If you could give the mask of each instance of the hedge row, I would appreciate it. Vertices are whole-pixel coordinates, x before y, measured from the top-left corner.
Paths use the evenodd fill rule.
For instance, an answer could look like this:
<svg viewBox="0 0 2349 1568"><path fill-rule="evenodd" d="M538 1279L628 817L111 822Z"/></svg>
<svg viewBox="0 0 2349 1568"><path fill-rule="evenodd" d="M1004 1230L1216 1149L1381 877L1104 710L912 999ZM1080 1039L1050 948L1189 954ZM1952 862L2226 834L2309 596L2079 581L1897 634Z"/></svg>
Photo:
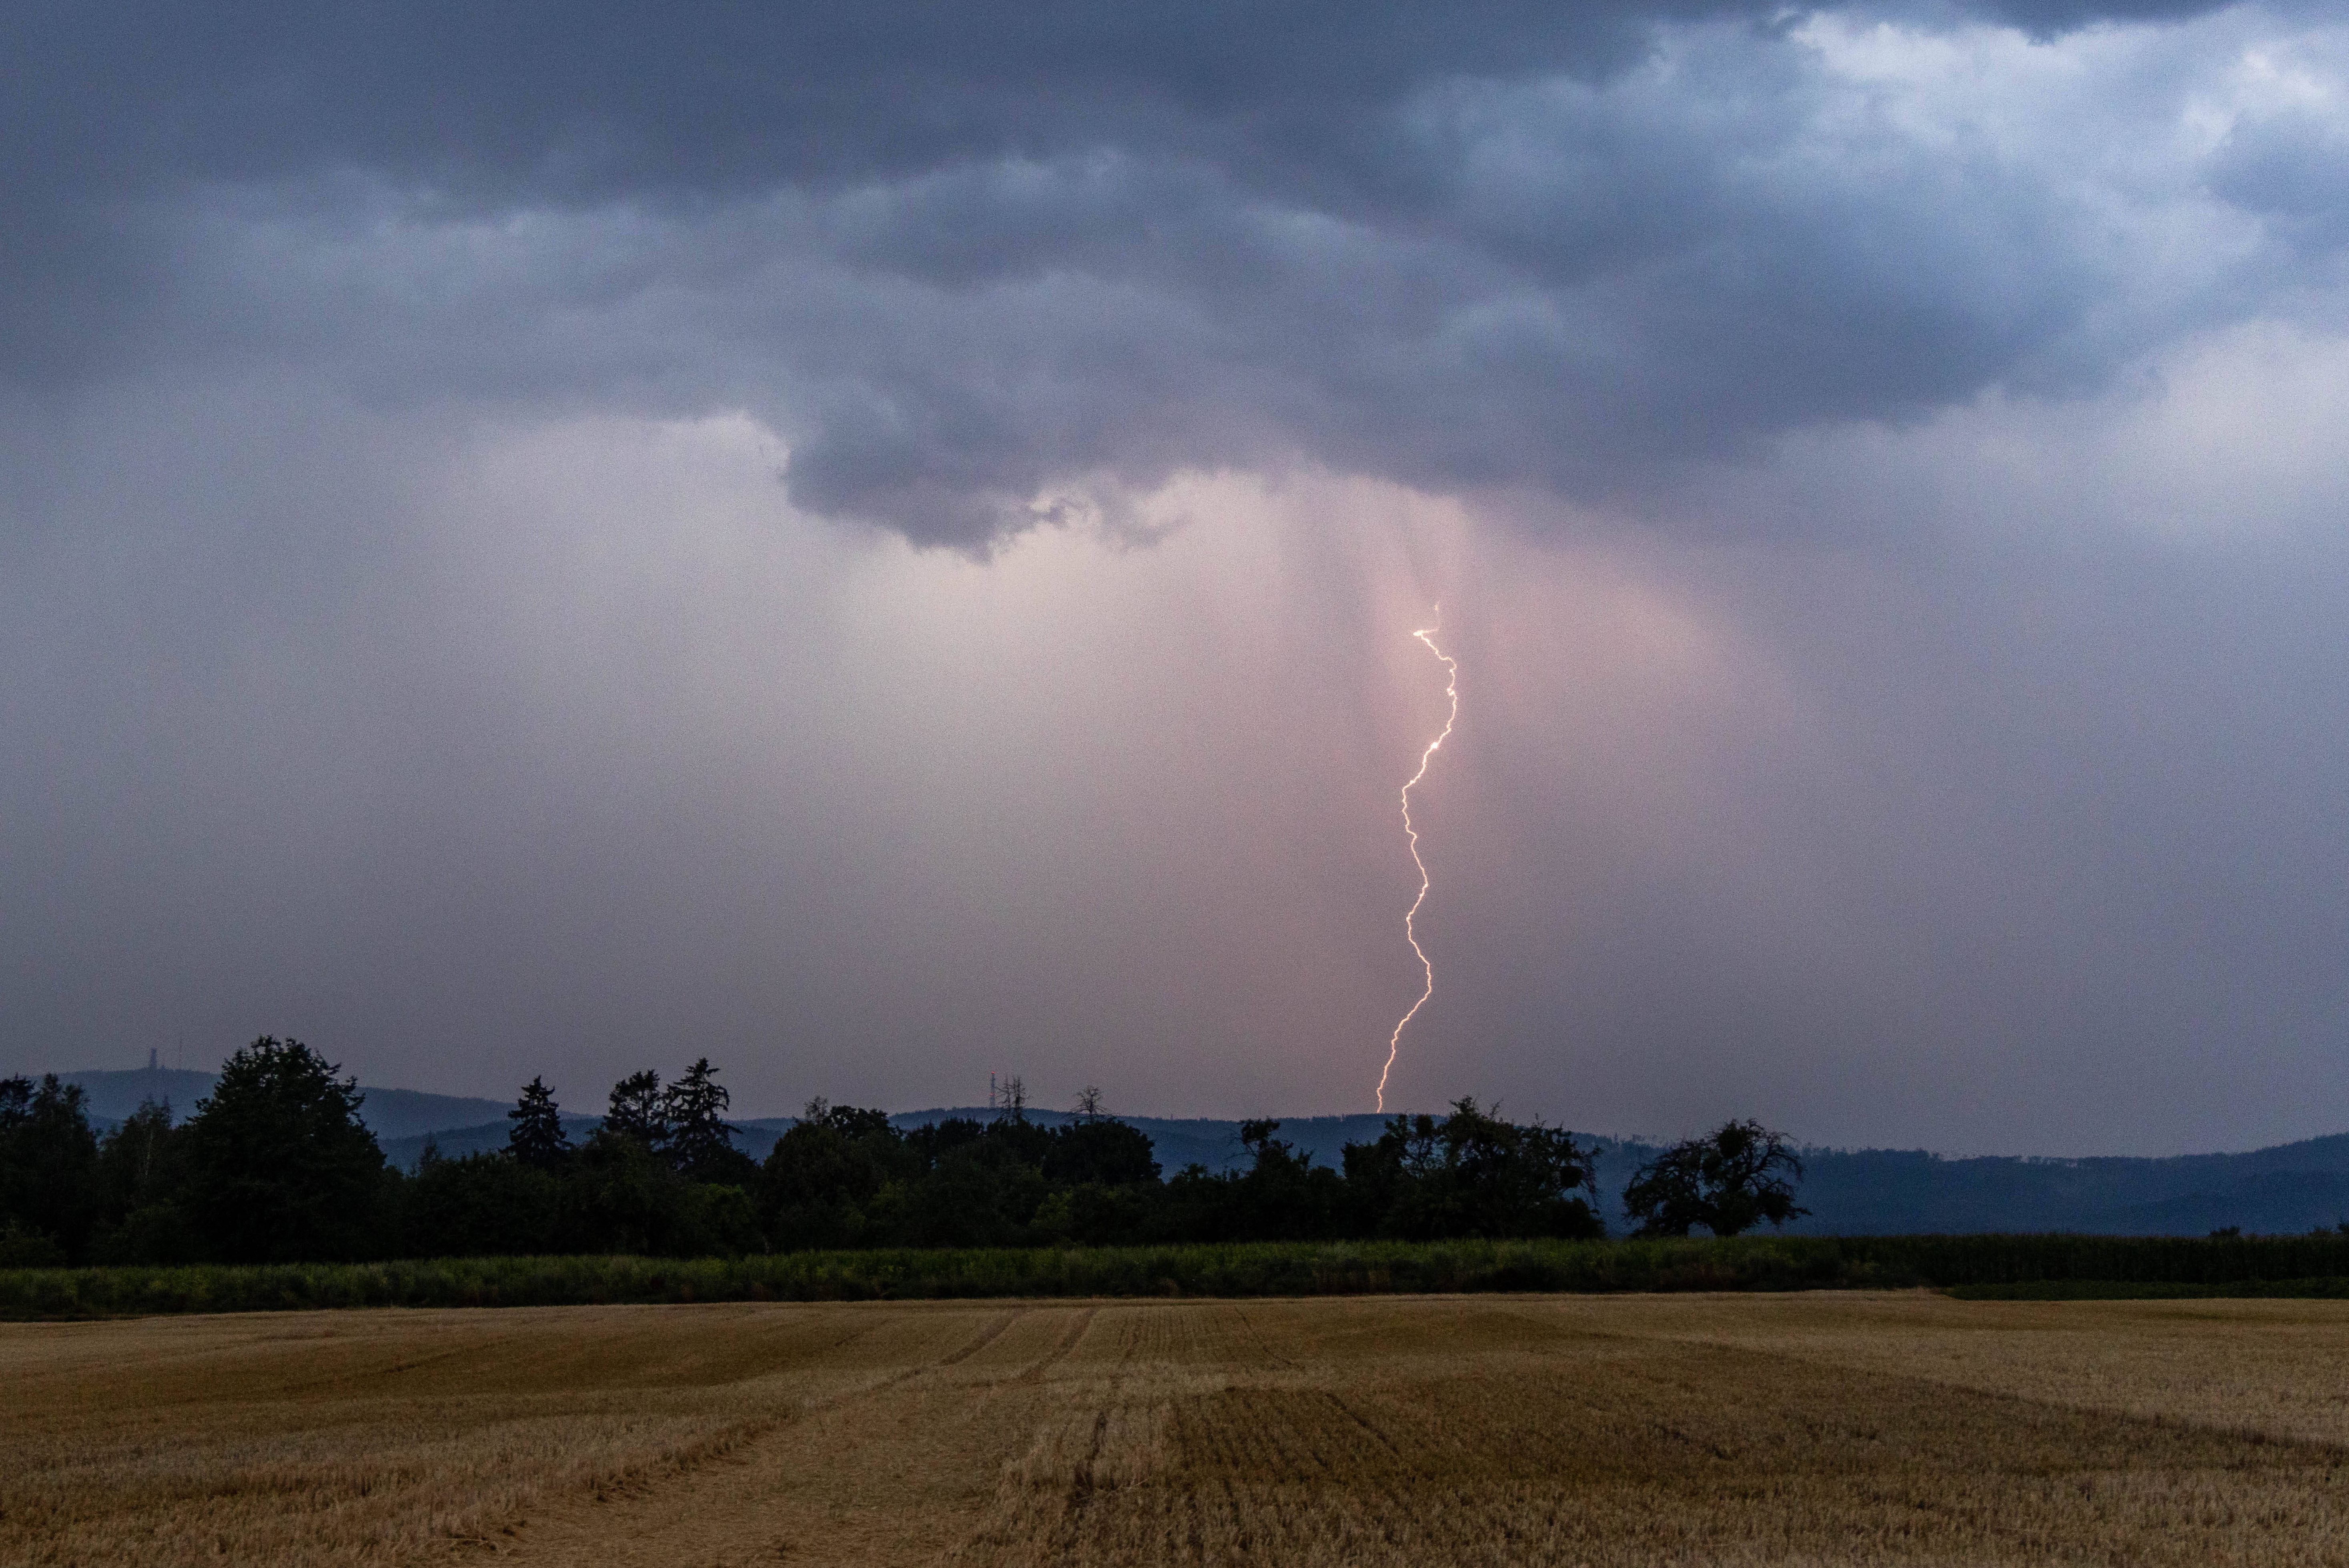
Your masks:
<svg viewBox="0 0 2349 1568"><path fill-rule="evenodd" d="M162 1314L396 1306L468 1307L755 1301L825 1301L1025 1296L1249 1296L1516 1291L1578 1293L1956 1287L1967 1294L2163 1293L2336 1293L2349 1272L2349 1237L2330 1233L2307 1237L2197 1239L2057 1236L1787 1237L1597 1241L1500 1241L1215 1244L1128 1248L836 1251L679 1260L607 1255L412 1260L362 1263L0 1270L0 1319L54 1319Z"/></svg>

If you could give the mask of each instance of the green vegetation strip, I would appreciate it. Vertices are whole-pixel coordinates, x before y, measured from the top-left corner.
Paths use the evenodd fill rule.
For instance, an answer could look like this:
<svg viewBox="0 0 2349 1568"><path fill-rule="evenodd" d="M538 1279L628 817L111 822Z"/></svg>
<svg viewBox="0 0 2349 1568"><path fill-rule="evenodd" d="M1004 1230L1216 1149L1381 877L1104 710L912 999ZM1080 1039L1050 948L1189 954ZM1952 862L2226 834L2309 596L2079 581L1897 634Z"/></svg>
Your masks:
<svg viewBox="0 0 2349 1568"><path fill-rule="evenodd" d="M1619 1292L1936 1287L1969 1293L2337 1294L2349 1270L2349 1237L2192 1239L2034 1236L1314 1243L1246 1243L1155 1247L827 1251L684 1260L609 1256L437 1259L347 1263L0 1270L0 1318L32 1319L378 1306L481 1307L645 1303L1044 1296L1245 1296L1489 1291Z"/></svg>

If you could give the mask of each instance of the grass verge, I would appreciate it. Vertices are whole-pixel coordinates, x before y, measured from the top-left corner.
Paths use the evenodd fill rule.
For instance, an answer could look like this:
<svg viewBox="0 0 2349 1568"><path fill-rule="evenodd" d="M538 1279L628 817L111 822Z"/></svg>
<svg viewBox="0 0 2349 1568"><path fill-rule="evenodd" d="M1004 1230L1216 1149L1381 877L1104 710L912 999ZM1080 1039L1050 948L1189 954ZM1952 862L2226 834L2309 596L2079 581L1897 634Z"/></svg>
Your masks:
<svg viewBox="0 0 2349 1568"><path fill-rule="evenodd" d="M1934 1287L1984 1298L2057 1299L2054 1294L2349 1294L2349 1237L2328 1233L2306 1237L2207 1239L2009 1236L1853 1238L1763 1237L1645 1241L1261 1243L1080 1249L903 1250L676 1260L624 1256L460 1258L341 1263L0 1270L0 1320L378 1306L450 1307L755 1301L905 1300L908 1298L1199 1295L1226 1297L1510 1291L1586 1293Z"/></svg>

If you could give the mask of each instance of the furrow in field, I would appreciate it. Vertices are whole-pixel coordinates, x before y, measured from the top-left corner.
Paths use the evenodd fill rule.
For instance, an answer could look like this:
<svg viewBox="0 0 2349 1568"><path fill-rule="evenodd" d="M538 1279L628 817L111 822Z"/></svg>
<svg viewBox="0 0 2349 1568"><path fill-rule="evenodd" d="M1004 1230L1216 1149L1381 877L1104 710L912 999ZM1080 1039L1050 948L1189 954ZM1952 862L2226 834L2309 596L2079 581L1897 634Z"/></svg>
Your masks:
<svg viewBox="0 0 2349 1568"><path fill-rule="evenodd" d="M516 1563L715 1564L755 1562L885 1563L923 1561L954 1543L962 1514L975 1511L1006 1453L1023 1439L1048 1397L1048 1375L1077 1347L1093 1319L1092 1308L994 1309L973 1328L973 1312L934 1308L919 1316L963 1324L963 1337L953 1348L800 1411L715 1463L668 1475L642 1496L613 1501L551 1499L510 1526L500 1556Z"/></svg>

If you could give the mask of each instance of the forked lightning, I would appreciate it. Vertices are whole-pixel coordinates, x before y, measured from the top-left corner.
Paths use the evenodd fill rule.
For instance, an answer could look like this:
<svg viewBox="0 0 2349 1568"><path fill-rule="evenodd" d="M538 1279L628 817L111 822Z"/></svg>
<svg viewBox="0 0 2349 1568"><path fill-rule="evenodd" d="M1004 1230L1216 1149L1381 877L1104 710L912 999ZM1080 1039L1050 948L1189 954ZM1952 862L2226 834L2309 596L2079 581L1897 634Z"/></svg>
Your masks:
<svg viewBox="0 0 2349 1568"><path fill-rule="evenodd" d="M1433 965L1415 935L1415 918L1430 889L1430 877L1418 850L1419 838L1411 818L1410 793L1423 779L1433 756L1453 731L1459 709L1456 660L1444 652L1433 639L1441 627L1441 605L1435 607L1436 625L1413 631L1413 637L1424 643L1447 670L1446 697L1451 707L1442 730L1426 746L1416 772L1401 788L1402 814L1412 857L1423 879L1405 918L1406 939L1423 965L1425 984L1422 994L1398 1022L1391 1038L1389 1056L1383 1065L1376 1091L1376 1109L1382 1114L1384 1091L1398 1053L1402 1033L1433 994Z"/></svg>

